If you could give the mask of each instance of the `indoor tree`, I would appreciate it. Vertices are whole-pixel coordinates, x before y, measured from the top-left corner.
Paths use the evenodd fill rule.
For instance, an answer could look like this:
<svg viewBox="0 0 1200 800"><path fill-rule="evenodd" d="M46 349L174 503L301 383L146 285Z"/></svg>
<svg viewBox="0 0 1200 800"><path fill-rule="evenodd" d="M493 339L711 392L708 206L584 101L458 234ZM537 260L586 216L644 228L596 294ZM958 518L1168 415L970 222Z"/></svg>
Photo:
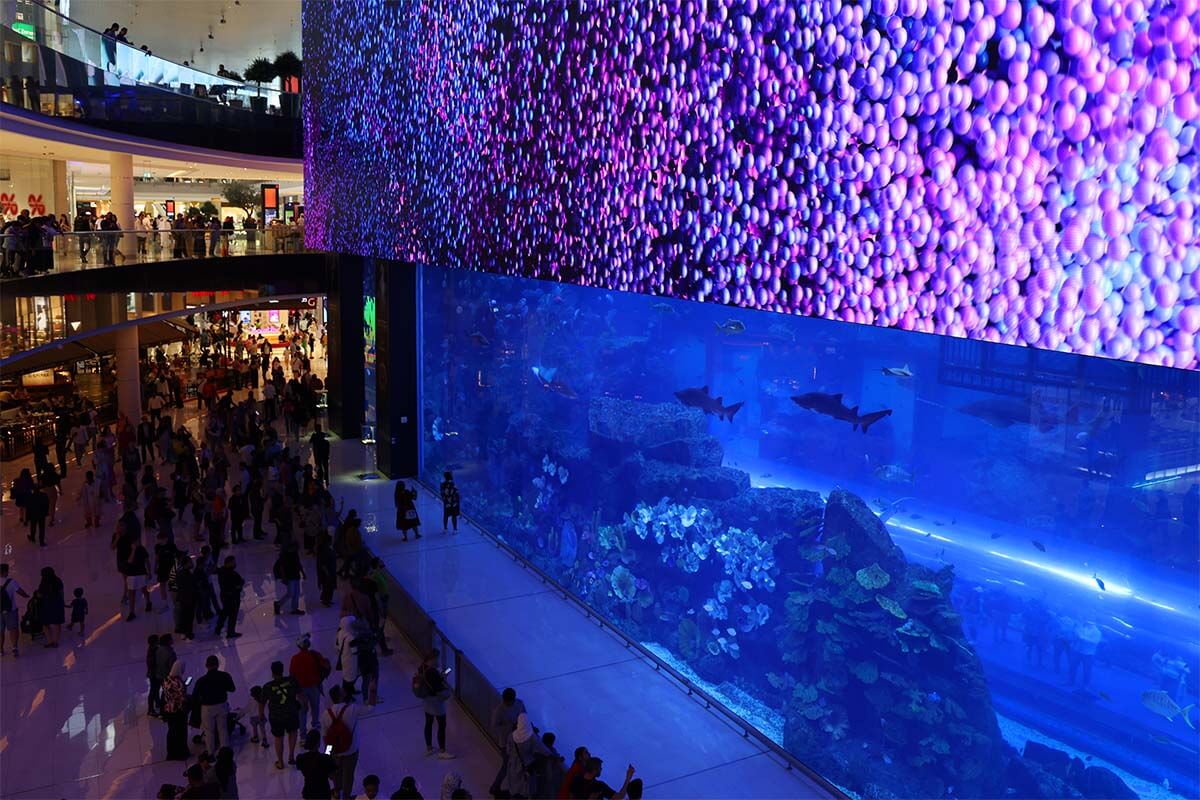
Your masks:
<svg viewBox="0 0 1200 800"><path fill-rule="evenodd" d="M242 209L247 216L252 216L257 204L260 189L250 182L238 180L233 180L223 186L222 197L226 205Z"/></svg>
<svg viewBox="0 0 1200 800"><path fill-rule="evenodd" d="M256 83L258 94L261 95L261 84L268 83L276 78L278 74L274 64L269 60L265 58L257 58L244 70L244 80Z"/></svg>

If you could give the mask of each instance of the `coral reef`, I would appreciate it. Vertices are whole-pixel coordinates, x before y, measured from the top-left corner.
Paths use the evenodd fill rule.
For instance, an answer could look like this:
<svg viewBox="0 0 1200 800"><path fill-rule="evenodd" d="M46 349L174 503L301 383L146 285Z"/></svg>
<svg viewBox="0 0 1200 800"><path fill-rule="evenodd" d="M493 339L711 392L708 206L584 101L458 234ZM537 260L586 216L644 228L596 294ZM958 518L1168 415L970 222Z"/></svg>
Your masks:
<svg viewBox="0 0 1200 800"><path fill-rule="evenodd" d="M959 618L947 600L953 579L949 569L937 573L907 562L881 523L860 498L837 489L829 495L819 541L801 544L810 571L792 582L802 588L789 592L777 637L793 688L786 702L785 745L837 783L880 797L940 797L952 786L955 796L987 797L1003 795L1004 747L978 658L966 643Z"/></svg>

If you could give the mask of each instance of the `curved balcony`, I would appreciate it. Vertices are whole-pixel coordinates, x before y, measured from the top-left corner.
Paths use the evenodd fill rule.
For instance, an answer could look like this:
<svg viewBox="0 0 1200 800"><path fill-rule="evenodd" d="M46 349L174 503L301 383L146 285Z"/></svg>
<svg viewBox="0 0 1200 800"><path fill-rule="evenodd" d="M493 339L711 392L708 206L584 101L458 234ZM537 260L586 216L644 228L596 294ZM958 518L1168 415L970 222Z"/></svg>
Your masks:
<svg viewBox="0 0 1200 800"><path fill-rule="evenodd" d="M22 2L19 11L13 0L0 1L0 42L4 53L0 63L0 101L48 117L66 119L114 132L144 136L176 144L257 155L302 158L302 136L299 115L299 95L258 88L180 65L118 42L36 3Z"/></svg>

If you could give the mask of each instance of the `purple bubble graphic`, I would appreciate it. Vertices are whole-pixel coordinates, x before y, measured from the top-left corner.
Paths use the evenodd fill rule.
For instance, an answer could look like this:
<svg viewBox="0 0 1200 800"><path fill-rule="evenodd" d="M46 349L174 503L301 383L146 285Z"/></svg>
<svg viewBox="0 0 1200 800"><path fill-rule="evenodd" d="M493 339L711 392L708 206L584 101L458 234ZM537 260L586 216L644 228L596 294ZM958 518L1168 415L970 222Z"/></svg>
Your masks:
<svg viewBox="0 0 1200 800"><path fill-rule="evenodd" d="M1195 369L1200 312L1200 146L1200 3L1195 0L908 0L613 0L601 3L548 3L537 0L368 0L304 3L307 243L325 249L1040 347Z"/></svg>

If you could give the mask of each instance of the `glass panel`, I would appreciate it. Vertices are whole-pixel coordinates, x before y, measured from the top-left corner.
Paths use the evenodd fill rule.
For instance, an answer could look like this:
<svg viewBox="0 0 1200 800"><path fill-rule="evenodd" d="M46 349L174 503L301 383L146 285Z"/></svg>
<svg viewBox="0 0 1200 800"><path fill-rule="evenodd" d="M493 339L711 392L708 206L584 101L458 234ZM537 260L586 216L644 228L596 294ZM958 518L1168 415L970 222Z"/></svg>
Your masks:
<svg viewBox="0 0 1200 800"><path fill-rule="evenodd" d="M465 511L601 614L831 781L863 797L886 789L901 797L1045 796L1046 787L1104 780L1112 796L1197 795L1195 709L1200 662L1200 373L970 341L429 267L423 270L423 479L436 487L445 469L455 472ZM1080 774L1053 775L1077 755Z"/></svg>

